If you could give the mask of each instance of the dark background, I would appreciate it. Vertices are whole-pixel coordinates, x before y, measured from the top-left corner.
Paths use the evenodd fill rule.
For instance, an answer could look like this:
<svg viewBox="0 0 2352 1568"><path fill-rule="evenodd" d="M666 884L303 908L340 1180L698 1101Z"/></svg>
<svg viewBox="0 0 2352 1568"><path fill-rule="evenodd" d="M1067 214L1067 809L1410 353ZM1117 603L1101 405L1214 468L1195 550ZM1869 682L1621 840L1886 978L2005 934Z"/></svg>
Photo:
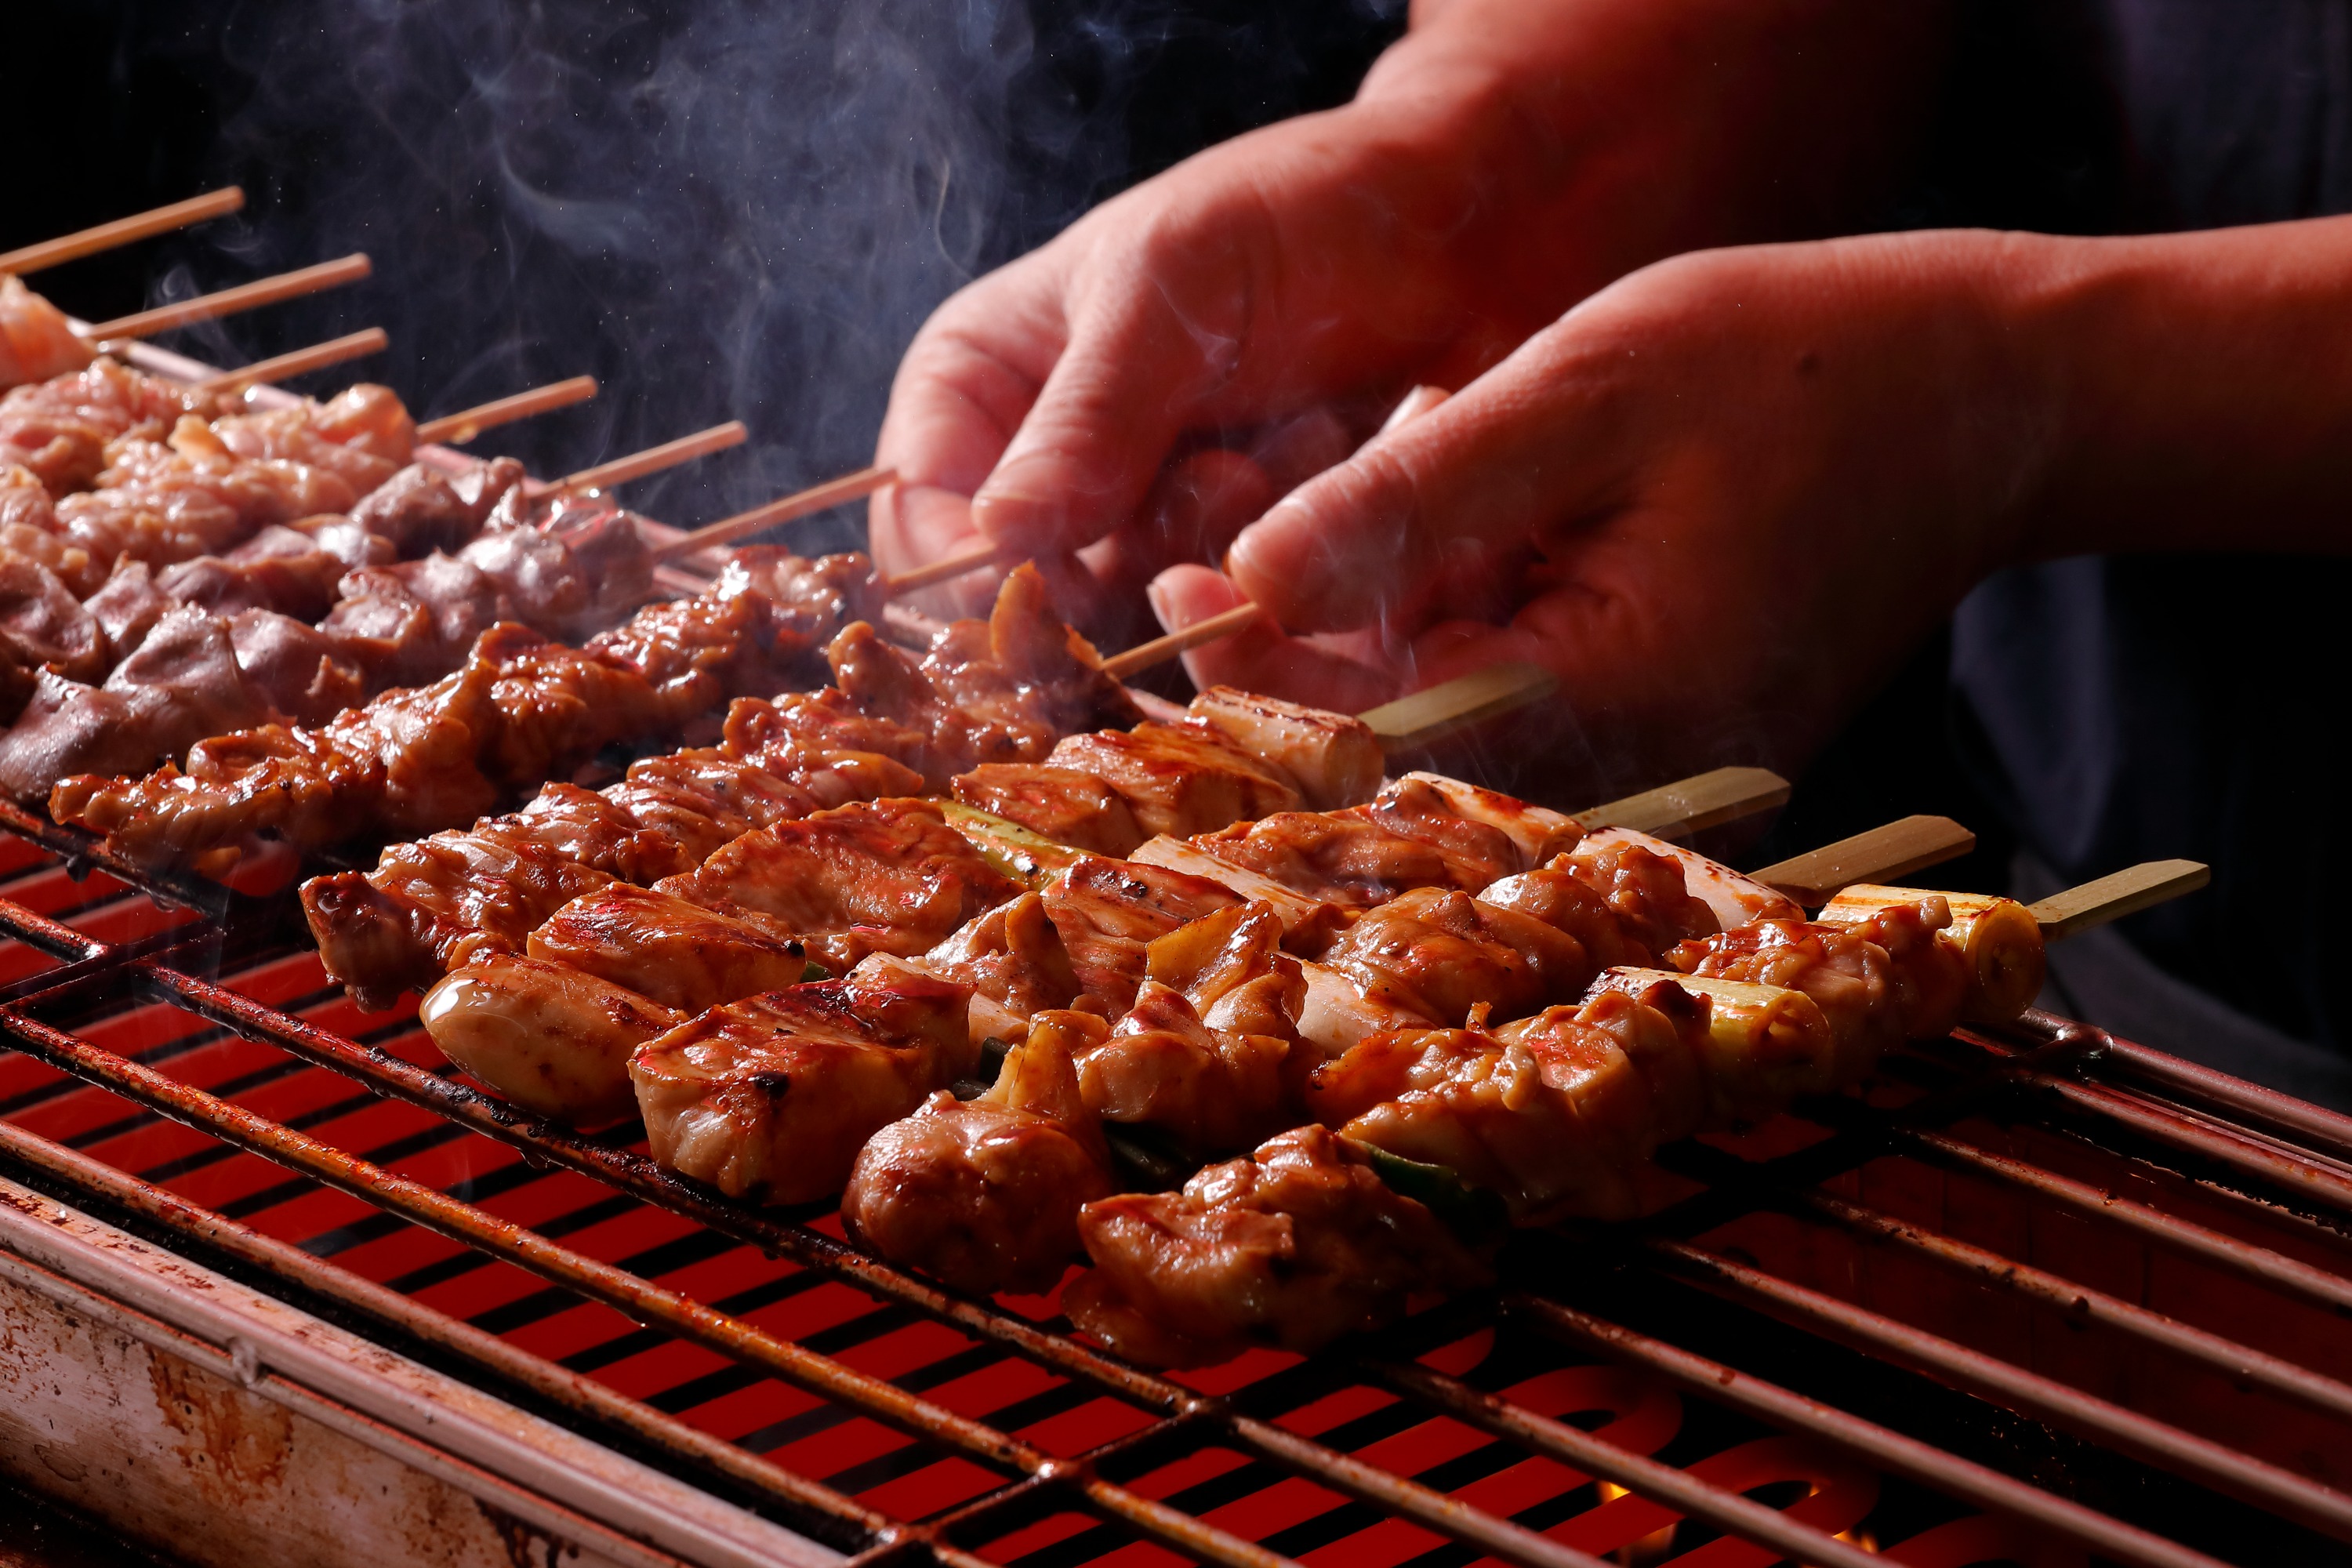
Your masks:
<svg viewBox="0 0 2352 1568"><path fill-rule="evenodd" d="M389 383L424 417L583 372L604 385L595 402L503 429L485 444L558 474L731 417L750 424L751 445L630 487L631 504L682 526L713 519L866 461L898 354L929 310L961 284L1044 240L1102 197L1239 131L1346 100L1372 59L1402 28L1403 0L347 0L339 5L60 0L21 7L11 32L18 69L0 110L12 161L0 249L234 183L249 194L242 216L41 274L37 285L75 313L97 319L362 249L377 268L364 285L170 335L166 344L226 366L377 324L393 335L390 353L310 378L319 392L361 377ZM2074 55L2044 8L1993 1L1970 8L1955 93L1892 226L1972 218L2047 228L2098 226L2113 169L2095 132L2042 107L2087 101L2063 79ZM1820 763L1760 853L1790 852L1911 811L1940 811L1988 832L1993 820L1958 762L1939 640ZM863 514L853 507L793 534L807 546L856 543ZM1995 834L1953 882L2003 885L2009 846Z"/></svg>

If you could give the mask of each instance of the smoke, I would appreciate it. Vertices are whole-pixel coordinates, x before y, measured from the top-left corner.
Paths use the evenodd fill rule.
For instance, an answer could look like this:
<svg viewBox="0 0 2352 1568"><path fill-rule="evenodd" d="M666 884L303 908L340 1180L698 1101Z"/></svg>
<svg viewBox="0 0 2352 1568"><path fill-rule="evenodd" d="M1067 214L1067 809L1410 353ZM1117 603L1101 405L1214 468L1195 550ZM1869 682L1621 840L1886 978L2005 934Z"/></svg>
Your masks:
<svg viewBox="0 0 2352 1568"><path fill-rule="evenodd" d="M373 324L393 334L394 353L355 372L391 384L427 416L570 374L593 374L605 389L595 403L503 431L485 443L555 474L733 417L751 427L751 446L630 488L631 505L686 525L743 508L866 460L898 356L929 310L961 285L1048 237L1101 196L1222 135L1345 95L1400 20L1388 0L1316 0L1276 16L1216 0L656 0L486 5L480 0L351 0L332 7L246 0L199 24L157 0L143 0L119 30L118 79L173 70L205 82L219 121L203 161L205 182L245 184L247 213L170 244L152 294L166 299L362 248L378 272L359 289L188 333L179 345L231 363ZM859 520L848 515L795 540L854 542Z"/></svg>

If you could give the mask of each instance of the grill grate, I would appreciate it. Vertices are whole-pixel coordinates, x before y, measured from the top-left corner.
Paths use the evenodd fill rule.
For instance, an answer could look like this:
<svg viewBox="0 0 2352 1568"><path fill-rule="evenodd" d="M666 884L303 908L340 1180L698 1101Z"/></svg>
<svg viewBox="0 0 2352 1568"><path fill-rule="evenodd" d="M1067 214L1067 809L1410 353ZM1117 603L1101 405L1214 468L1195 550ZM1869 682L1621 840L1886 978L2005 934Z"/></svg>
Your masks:
<svg viewBox="0 0 2352 1568"><path fill-rule="evenodd" d="M70 875L73 837L15 813L0 850L0 1159L26 1179L526 1404L593 1425L604 1441L870 1563L1345 1564L1818 1564L2338 1562L2352 1535L2352 1121L2037 1015L2011 1036L1966 1035L1899 1057L1873 1093L1671 1152L1685 1196L1642 1226L1517 1237L1495 1294L1432 1306L1388 1334L1308 1361L1267 1352L1180 1379L1138 1373L1067 1337L1052 1300L967 1301L848 1247L828 1212L747 1211L658 1171L626 1137L585 1138L524 1117L452 1076L412 1018L359 1015L299 941L290 902L160 910L119 866Z"/></svg>

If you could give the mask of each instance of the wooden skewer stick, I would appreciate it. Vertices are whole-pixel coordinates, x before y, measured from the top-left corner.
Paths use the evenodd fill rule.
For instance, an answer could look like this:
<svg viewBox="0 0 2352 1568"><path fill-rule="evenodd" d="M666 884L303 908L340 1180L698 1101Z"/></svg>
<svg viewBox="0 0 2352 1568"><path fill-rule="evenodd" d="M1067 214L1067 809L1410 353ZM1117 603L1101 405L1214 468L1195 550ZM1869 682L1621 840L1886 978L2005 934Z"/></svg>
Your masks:
<svg viewBox="0 0 2352 1568"><path fill-rule="evenodd" d="M372 264L363 253L352 256L97 324L79 334L90 342L140 338L191 323L214 319L363 279L372 273Z"/></svg>
<svg viewBox="0 0 2352 1568"><path fill-rule="evenodd" d="M234 185L0 255L0 273L27 274L240 210L246 202L243 191Z"/></svg>
<svg viewBox="0 0 2352 1568"><path fill-rule="evenodd" d="M2027 907L2041 927L2045 941L2062 940L2205 887L2211 879L2209 866L2182 858L2143 863L2063 891Z"/></svg>
<svg viewBox="0 0 2352 1568"><path fill-rule="evenodd" d="M315 370L383 352L390 342L383 329L373 328L306 348L259 361L243 367L206 377L196 384L202 389L216 391L231 390L258 384L271 384Z"/></svg>
<svg viewBox="0 0 2352 1568"><path fill-rule="evenodd" d="M1225 637L1265 617L1255 605L1245 602L1181 629L1150 640L1103 660L1104 672L1122 680L1198 646Z"/></svg>
<svg viewBox="0 0 2352 1568"><path fill-rule="evenodd" d="M996 562L1000 555L995 546L983 543L885 580L885 590L888 596L895 597L977 571Z"/></svg>
<svg viewBox="0 0 2352 1568"><path fill-rule="evenodd" d="M741 445L748 437L748 429L740 421L731 421L639 452L576 472L549 489L559 490L575 490L593 488L605 489L657 472L698 458Z"/></svg>
<svg viewBox="0 0 2352 1568"><path fill-rule="evenodd" d="M1418 751L1459 731L1548 697L1557 690L1558 680L1550 672L1530 663L1507 661L1424 689L1362 712L1360 716L1372 730L1385 750Z"/></svg>
<svg viewBox="0 0 2352 1568"><path fill-rule="evenodd" d="M1721 768L1575 814L1576 821L1588 831L1614 826L1662 837L1695 833L1784 805L1791 794L1789 781L1763 768L1733 766Z"/></svg>
<svg viewBox="0 0 2352 1568"><path fill-rule="evenodd" d="M1811 910L1829 902L1841 889L1857 883L1892 883L1917 870L1961 857L1975 847L1974 833L1950 818L1926 815L1909 816L1748 874Z"/></svg>
<svg viewBox="0 0 2352 1568"><path fill-rule="evenodd" d="M472 440L486 430L593 398L599 388L593 377L580 376L506 396L450 415L425 421L416 427L416 439L421 443L460 445Z"/></svg>
<svg viewBox="0 0 2352 1568"><path fill-rule="evenodd" d="M649 552L649 558L656 563L692 554L875 492L896 480L896 470L887 468L867 468L810 488L688 532Z"/></svg>

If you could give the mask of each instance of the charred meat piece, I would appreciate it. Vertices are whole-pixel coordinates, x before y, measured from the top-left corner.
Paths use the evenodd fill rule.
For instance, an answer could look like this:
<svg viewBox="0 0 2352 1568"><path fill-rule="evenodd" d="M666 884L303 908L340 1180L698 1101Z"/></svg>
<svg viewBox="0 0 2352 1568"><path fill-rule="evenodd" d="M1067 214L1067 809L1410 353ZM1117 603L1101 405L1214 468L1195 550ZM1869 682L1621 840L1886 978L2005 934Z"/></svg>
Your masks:
<svg viewBox="0 0 2352 1568"><path fill-rule="evenodd" d="M1052 749L1050 763L1095 775L1126 801L1138 824L1149 834L1185 837L1215 831L1234 823L1297 809L1302 801L1297 787L1274 765L1250 755L1215 729L1189 721L1176 725L1146 721L1127 731L1106 730L1068 736Z"/></svg>
<svg viewBox="0 0 2352 1568"><path fill-rule="evenodd" d="M512 458L499 458L463 477L454 478L423 463L410 464L377 485L351 512L352 521L388 541L399 557L414 559L437 551L453 552L477 538L496 504L524 478L521 465Z"/></svg>
<svg viewBox="0 0 2352 1568"><path fill-rule="evenodd" d="M811 978L803 944L776 935L765 926L657 891L615 881L566 902L530 934L526 950L532 958L564 963L689 1014L754 994L796 985Z"/></svg>
<svg viewBox="0 0 2352 1568"><path fill-rule="evenodd" d="M1282 921L1269 906L1259 903L1223 909L1154 940L1146 950L1146 973L1132 1005L1104 1039L1080 1050L1076 1062L1085 1102L1106 1121L1155 1126L1195 1155L1246 1147L1285 1122L1305 984L1297 962L1281 952Z"/></svg>
<svg viewBox="0 0 2352 1568"><path fill-rule="evenodd" d="M371 1011L389 1010L404 990L424 988L475 953L520 952L532 931L570 900L612 880L605 873L529 845L482 833L445 833L388 848L373 871L313 879L301 889L305 911L329 975L343 983L360 1006Z"/></svg>
<svg viewBox="0 0 2352 1568"><path fill-rule="evenodd" d="M1409 837L1375 820L1348 812L1312 813L1289 812L1236 825L1194 838L1193 843L1219 859L1259 874L1291 889L1348 908L1370 908L1414 888L1456 886L1454 868L1443 854L1420 838Z"/></svg>
<svg viewBox="0 0 2352 1568"><path fill-rule="evenodd" d="M1020 824L1055 842L1114 857L1129 856L1149 837L1121 796L1102 780L1076 769L1039 763L986 763L954 777L951 789L958 801Z"/></svg>
<svg viewBox="0 0 2352 1568"><path fill-rule="evenodd" d="M230 634L238 667L266 693L275 711L299 724L320 724L362 700L368 692L365 674L339 642L300 620L266 609L247 609L229 617Z"/></svg>
<svg viewBox="0 0 2352 1568"><path fill-rule="evenodd" d="M639 1047L629 1068L655 1161L666 1168L711 1184L728 1195L782 1204L807 1203L840 1192L863 1145L881 1128L909 1114L933 1091L969 1073L975 1060L963 1017L968 997L963 988L903 969L876 968L844 980L804 984L717 1007Z"/></svg>
<svg viewBox="0 0 2352 1568"><path fill-rule="evenodd" d="M109 641L100 625L48 568L22 557L0 558L0 644L18 665L30 668L48 668L70 680L88 682L102 678L110 664Z"/></svg>
<svg viewBox="0 0 2352 1568"><path fill-rule="evenodd" d="M1051 1288L1080 1251L1076 1223L1081 1207L1111 1193L1108 1152L1096 1118L1082 1100L1071 1058L1107 1026L1092 1015L1046 1010L1007 1057L994 1083L975 1099L961 1102L947 1091L936 1091L914 1115L881 1128L858 1154L843 1198L842 1214L851 1235L891 1260L917 1268L967 1293L1042 1292Z"/></svg>
<svg viewBox="0 0 2352 1568"><path fill-rule="evenodd" d="M1468 1251L1426 1207L1383 1184L1365 1154L1322 1128L1308 1125L1271 1139L1249 1156L1202 1170L1178 1193L1124 1194L1088 1205L1078 1215L1079 1235L1096 1268L1064 1291L1063 1305L1076 1324L1130 1361L1161 1368L1209 1364L1260 1345L1312 1354L1344 1333L1379 1328L1401 1317L1409 1293L1473 1287L1491 1277L1482 1258Z"/></svg>
<svg viewBox="0 0 2352 1568"><path fill-rule="evenodd" d="M1207 879L1157 867L1087 855L1054 876L1040 891L1045 910L1061 939L1081 989L1079 1005L1109 1015L1122 1014L1132 1005L1146 971L1146 950L1150 942L1189 922L1244 901L1227 889Z"/></svg>
<svg viewBox="0 0 2352 1568"><path fill-rule="evenodd" d="M745 912L782 936L803 941L811 955L838 974L874 952L910 957L936 945L975 915L1018 894L1019 886L990 866L964 837L947 825L936 804L912 798L851 805L742 836L714 855L695 871L660 882L656 889L702 906Z"/></svg>
<svg viewBox="0 0 2352 1568"><path fill-rule="evenodd" d="M1412 1010L1433 1023L1456 1026L1478 1005L1511 1018L1578 995L1601 969L1575 939L1529 916L1484 903L1450 888L1412 890L1367 913L1320 956L1325 966L1349 978L1373 998Z"/></svg>
<svg viewBox="0 0 2352 1568"><path fill-rule="evenodd" d="M228 623L190 607L163 616L137 652L115 668L101 687L89 687L44 673L31 701L15 726L0 738L0 785L19 800L37 802L58 778L76 773L130 773L184 752L201 738L268 720L272 710L267 692L239 667Z"/></svg>

